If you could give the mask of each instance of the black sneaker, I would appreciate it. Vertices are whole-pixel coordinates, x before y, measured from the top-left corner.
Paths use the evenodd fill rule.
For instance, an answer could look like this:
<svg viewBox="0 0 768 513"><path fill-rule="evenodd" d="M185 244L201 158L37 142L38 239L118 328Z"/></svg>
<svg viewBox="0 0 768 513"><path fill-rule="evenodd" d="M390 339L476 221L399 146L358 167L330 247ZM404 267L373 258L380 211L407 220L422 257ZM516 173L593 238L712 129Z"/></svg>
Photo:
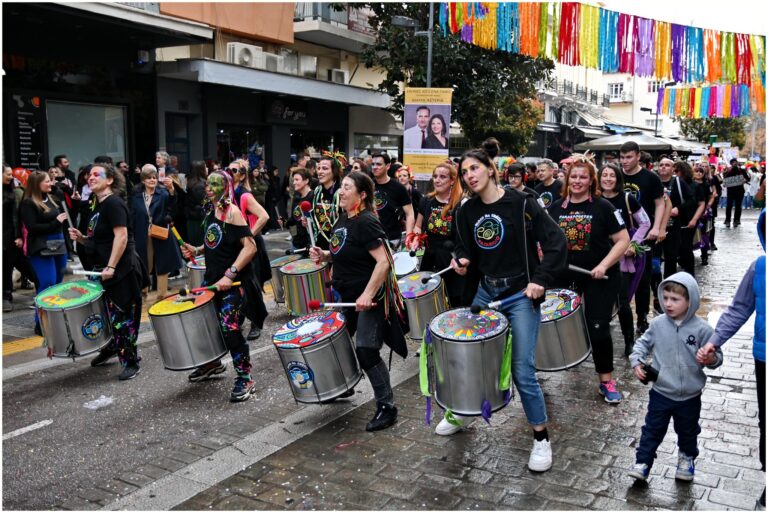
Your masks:
<svg viewBox="0 0 768 513"><path fill-rule="evenodd" d="M392 426L397 421L397 408L394 406L388 406L380 403L377 407L377 411L372 419L366 426L366 431L371 432L385 429Z"/></svg>
<svg viewBox="0 0 768 513"><path fill-rule="evenodd" d="M130 380L136 377L140 372L140 368L138 364L127 364L123 369L118 378L118 379L122 381L126 380Z"/></svg>
<svg viewBox="0 0 768 513"><path fill-rule="evenodd" d="M246 339L250 341L258 339L261 333L261 328L258 327L254 325L252 325L247 335Z"/></svg>
<svg viewBox="0 0 768 513"><path fill-rule="evenodd" d="M91 360L90 364L93 368L104 364L111 358L117 355L118 352L104 348L99 352L95 358Z"/></svg>
<svg viewBox="0 0 768 513"><path fill-rule="evenodd" d="M642 335L648 329L649 325L647 321L648 320L642 319L637 321L637 326L636 331L638 335Z"/></svg>
<svg viewBox="0 0 768 513"><path fill-rule="evenodd" d="M189 382L199 382L210 378L214 375L223 373L226 369L226 365L220 361L216 361L195 369L188 377Z"/></svg>
<svg viewBox="0 0 768 513"><path fill-rule="evenodd" d="M710 250L713 251L717 251L718 249L717 247L713 242L710 246Z"/></svg>
<svg viewBox="0 0 768 513"><path fill-rule="evenodd" d="M766 506L765 498L766 494L766 490L764 486L764 489L760 498L758 501L759 506L763 508L767 507Z"/></svg>
<svg viewBox="0 0 768 513"><path fill-rule="evenodd" d="M235 378L235 384L230 397L230 402L241 402L247 400L255 390L255 382L252 380L247 380L243 378Z"/></svg>
<svg viewBox="0 0 768 513"><path fill-rule="evenodd" d="M629 357L633 350L634 345L634 341L625 341L625 348L624 353L625 357Z"/></svg>
<svg viewBox="0 0 768 513"><path fill-rule="evenodd" d="M656 313L660 315L664 313L661 306L659 301L658 298L654 298L653 301L653 307Z"/></svg>
<svg viewBox="0 0 768 513"><path fill-rule="evenodd" d="M724 226L730 228L731 224L729 221L726 221L724 224Z"/></svg>

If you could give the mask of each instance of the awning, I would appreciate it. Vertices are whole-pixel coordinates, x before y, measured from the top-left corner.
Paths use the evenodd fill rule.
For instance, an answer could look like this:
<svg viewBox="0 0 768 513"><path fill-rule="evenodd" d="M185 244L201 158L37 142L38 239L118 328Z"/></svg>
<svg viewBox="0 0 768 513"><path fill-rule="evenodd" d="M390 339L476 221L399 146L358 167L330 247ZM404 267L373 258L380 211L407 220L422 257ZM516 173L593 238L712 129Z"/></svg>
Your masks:
<svg viewBox="0 0 768 513"><path fill-rule="evenodd" d="M586 122L587 125L594 127L603 127L606 125L604 121L588 113L578 110L573 111Z"/></svg>
<svg viewBox="0 0 768 513"><path fill-rule="evenodd" d="M585 138L592 139L613 135L609 131L586 127L580 126L576 126L575 128L584 134Z"/></svg>
<svg viewBox="0 0 768 513"><path fill-rule="evenodd" d="M157 64L157 76L159 77L243 88L247 89L328 101L346 104L382 108L388 107L391 103L390 97L383 93L369 89L306 78L298 76L245 67L218 61L198 59L184 59L171 62L161 62Z"/></svg>
<svg viewBox="0 0 768 513"><path fill-rule="evenodd" d="M578 151L588 150L597 151L619 150L623 144L629 141L633 141L637 143L641 150L649 151L662 150L672 150L672 145L669 141L637 132L612 135L592 140L575 145L574 149Z"/></svg>
<svg viewBox="0 0 768 513"><path fill-rule="evenodd" d="M537 124L536 129L543 132L560 133L561 130L559 124L555 123L547 122L541 122Z"/></svg>

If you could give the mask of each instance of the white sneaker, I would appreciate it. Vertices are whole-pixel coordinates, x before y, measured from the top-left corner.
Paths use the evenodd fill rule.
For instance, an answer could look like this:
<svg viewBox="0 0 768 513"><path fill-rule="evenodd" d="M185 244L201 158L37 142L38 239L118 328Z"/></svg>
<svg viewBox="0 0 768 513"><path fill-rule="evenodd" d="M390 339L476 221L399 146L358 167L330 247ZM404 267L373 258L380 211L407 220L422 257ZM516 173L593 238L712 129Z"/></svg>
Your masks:
<svg viewBox="0 0 768 513"><path fill-rule="evenodd" d="M467 417L456 414L453 414L455 420L459 422L459 425L455 425L451 423L445 418L442 419L435 429L435 434L443 436L447 436L455 434L470 424L471 424L474 419L473 417Z"/></svg>
<svg viewBox="0 0 768 513"><path fill-rule="evenodd" d="M542 472L549 470L552 465L552 455L550 442L548 440L538 441L534 441L528 463L528 467L531 471Z"/></svg>

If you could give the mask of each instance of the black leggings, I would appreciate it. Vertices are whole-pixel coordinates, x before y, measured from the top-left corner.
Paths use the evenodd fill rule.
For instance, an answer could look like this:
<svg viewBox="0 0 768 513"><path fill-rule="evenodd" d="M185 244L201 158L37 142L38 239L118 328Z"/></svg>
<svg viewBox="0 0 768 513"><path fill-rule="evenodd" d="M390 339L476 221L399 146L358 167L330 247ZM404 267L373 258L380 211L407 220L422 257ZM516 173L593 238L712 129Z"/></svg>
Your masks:
<svg viewBox="0 0 768 513"><path fill-rule="evenodd" d="M256 274L256 267L253 261L247 265L250 265L251 275L242 279L242 286L244 293L244 300L243 311L247 319L254 325L261 329L268 314L268 312L264 303L263 296Z"/></svg>
<svg viewBox="0 0 768 513"><path fill-rule="evenodd" d="M630 306L630 301L628 297L629 286L634 278L634 273L622 272L618 296L618 316L622 334L626 344L633 344L634 340L634 324L632 312Z"/></svg>
<svg viewBox="0 0 768 513"><path fill-rule="evenodd" d="M755 360L755 370L757 390L758 406L758 418L760 434L759 449L759 456L763 471L766 471L765 454L765 371L766 362Z"/></svg>

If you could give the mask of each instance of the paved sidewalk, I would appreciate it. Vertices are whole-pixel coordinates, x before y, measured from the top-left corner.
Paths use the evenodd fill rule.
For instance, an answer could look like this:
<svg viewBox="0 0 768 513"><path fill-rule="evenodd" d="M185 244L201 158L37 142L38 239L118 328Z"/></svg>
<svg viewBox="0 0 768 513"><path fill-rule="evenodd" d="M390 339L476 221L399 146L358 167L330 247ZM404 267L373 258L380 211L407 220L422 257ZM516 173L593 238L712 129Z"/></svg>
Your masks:
<svg viewBox="0 0 768 513"><path fill-rule="evenodd" d="M599 395L591 358L577 368L557 373L539 373L550 417L549 429L554 453L554 466L549 472L536 474L525 468L532 438L518 399L493 417L490 426L478 419L469 429L451 437L438 437L433 432L440 409L430 427L424 426L424 405L415 376L394 388L401 419L393 428L374 434L363 431L374 407L369 402L178 505L178 510L367 509L576 510L642 510L655 509L696 510L752 509L766 482L758 460L757 408L751 344L752 320L724 348L725 364L712 372L703 396L699 459L693 484L678 483L674 479L677 454L673 429L669 430L647 485L634 484L625 471L632 464L646 409L648 389L634 378L619 344L615 344L615 374L625 399L618 407L606 404ZM761 251L754 231L756 212L746 211L740 229L718 229L717 240L720 250L712 254L709 266L696 268L704 299L700 313L713 324L730 301L745 269ZM614 340L622 340L615 325ZM364 380L358 388L369 387Z"/></svg>

